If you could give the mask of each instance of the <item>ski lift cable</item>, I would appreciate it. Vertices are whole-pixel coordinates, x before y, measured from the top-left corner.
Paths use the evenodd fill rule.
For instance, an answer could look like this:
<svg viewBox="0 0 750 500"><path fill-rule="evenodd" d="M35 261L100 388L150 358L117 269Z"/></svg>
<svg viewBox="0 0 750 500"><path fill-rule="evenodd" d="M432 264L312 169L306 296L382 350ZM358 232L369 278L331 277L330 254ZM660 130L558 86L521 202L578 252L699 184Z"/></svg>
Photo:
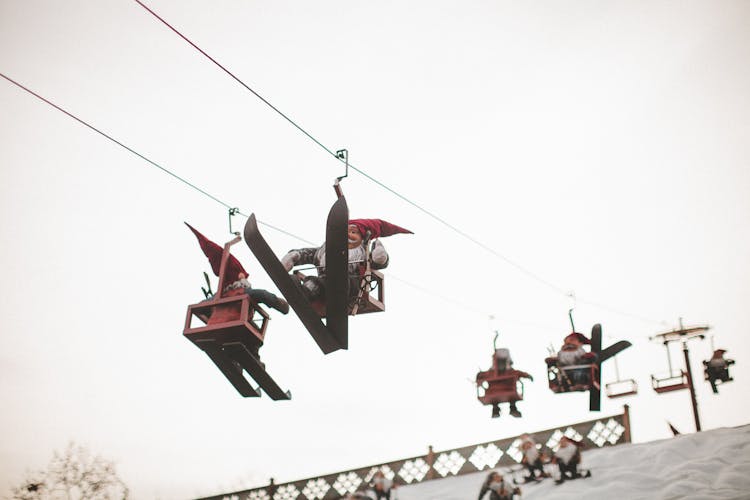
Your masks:
<svg viewBox="0 0 750 500"><path fill-rule="evenodd" d="M176 179L223 206L228 208L230 216L236 214L249 217L238 209L234 207L157 163L130 147L58 105L9 77L0 73L3 78L83 125L123 148ZM397 277L391 277L411 287L481 315L487 315L486 311L480 310L458 301L436 293ZM313 242L271 224L260 221L257 222L269 228L310 245L315 245Z"/></svg>
<svg viewBox="0 0 750 500"><path fill-rule="evenodd" d="M58 105L4 74L0 73L3 78L30 94L107 139L130 152L148 163L228 209L231 221L231 215L240 215L247 218L247 214L242 213L238 208L234 207L152 160L108 134ZM419 286L396 276L391 275L392 278L424 293L431 295L483 316L488 316L487 312L459 301L437 293L427 288ZM266 227L315 247L315 243L269 223L257 221ZM508 320L507 322L549 329L537 324Z"/></svg>
<svg viewBox="0 0 750 500"><path fill-rule="evenodd" d="M360 169L349 163L347 158L347 165L366 178L450 229L465 238L519 270L530 277L551 288L559 293L566 294L567 292L551 282L546 280L488 246L478 240L454 225L416 203ZM168 22L139 0L133 0L157 19L236 81L305 135L329 154L343 163L345 159L323 144L307 131L248 85L223 65L178 30Z"/></svg>
<svg viewBox="0 0 750 500"><path fill-rule="evenodd" d="M1 77L83 125L133 154L177 180L195 190L226 208L233 214L243 215L247 219L248 215L177 174L166 168L82 119L58 105L4 74L0 73ZM462 231L439 218L433 216L458 233L474 242L488 251L505 260L527 274L544 283L566 296L570 296L570 292L566 291L550 283L511 261L489 247L483 244ZM258 223L273 230L310 245L315 246L313 242L269 223L258 220ZM579 299L583 302L643 321L661 324L665 323L650 320L592 302ZM424 289L421 290L457 304L466 309L485 315L485 312L439 295ZM359 172L390 191L392 190L383 184L364 173L357 170ZM396 279L415 288L421 288L397 277ZM410 202L415 206L426 213L432 215L424 209ZM404 197L393 191L399 197Z"/></svg>
<svg viewBox="0 0 750 500"><path fill-rule="evenodd" d="M282 117L330 155L364 177L451 230L471 242L515 268L522 273L562 295L569 295L568 291L549 281L485 244L446 220L408 198L364 171L349 163L348 156L344 157L326 146L287 115L276 107L228 69L141 1L142 0L133 0L213 63ZM647 318L626 312L598 303L581 299L584 303L644 322L663 325L667 322Z"/></svg>
<svg viewBox="0 0 750 500"><path fill-rule="evenodd" d="M1 77L42 101L83 125L130 152L148 163L219 204L230 210L230 213L242 215L247 218L248 216L222 200L182 177L152 160L108 134L58 105L2 73L0 73ZM314 245L314 243L273 225L258 220L257 222L271 229L309 244Z"/></svg>

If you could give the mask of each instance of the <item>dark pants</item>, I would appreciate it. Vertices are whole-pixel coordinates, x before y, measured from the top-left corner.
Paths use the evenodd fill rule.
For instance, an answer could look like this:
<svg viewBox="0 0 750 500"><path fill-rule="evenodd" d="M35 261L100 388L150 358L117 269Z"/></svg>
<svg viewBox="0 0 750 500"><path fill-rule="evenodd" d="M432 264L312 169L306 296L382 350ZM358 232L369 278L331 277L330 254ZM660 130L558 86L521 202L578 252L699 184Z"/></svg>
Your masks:
<svg viewBox="0 0 750 500"><path fill-rule="evenodd" d="M571 462L565 465L562 461L558 461L558 465L560 473L560 480L576 478L578 476L577 465L576 460L571 460Z"/></svg>
<svg viewBox="0 0 750 500"><path fill-rule="evenodd" d="M525 463L526 467L530 475L530 479L535 477L535 472L537 469L542 477L545 473L544 471L543 464L541 458L537 458L533 463Z"/></svg>
<svg viewBox="0 0 750 500"><path fill-rule="evenodd" d="M270 307L275 309L279 309L280 305L279 298L274 294L268 291L263 289L245 288L245 293L257 303L264 304Z"/></svg>

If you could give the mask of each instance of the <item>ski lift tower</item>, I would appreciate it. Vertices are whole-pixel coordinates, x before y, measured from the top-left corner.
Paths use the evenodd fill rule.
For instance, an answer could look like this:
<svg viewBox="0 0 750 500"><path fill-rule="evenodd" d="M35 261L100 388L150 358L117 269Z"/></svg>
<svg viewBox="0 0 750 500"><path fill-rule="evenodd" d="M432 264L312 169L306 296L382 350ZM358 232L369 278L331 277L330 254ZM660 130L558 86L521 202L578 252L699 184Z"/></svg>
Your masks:
<svg viewBox="0 0 750 500"><path fill-rule="evenodd" d="M682 317L679 320L679 329L675 329L657 334L650 338L650 340L657 340L663 343L669 353L669 343L678 341L682 342L682 349L684 356L686 368L685 373L687 381L687 387L690 391L692 406L696 429L700 433L701 427L695 390L689 356L688 341L696 338L702 340L705 338L705 332L711 328L707 325L688 327L683 326ZM657 387L658 380L651 376L655 383L654 387L657 392L662 392ZM675 388L686 388L684 386ZM670 373L671 371L671 361L670 363Z"/></svg>

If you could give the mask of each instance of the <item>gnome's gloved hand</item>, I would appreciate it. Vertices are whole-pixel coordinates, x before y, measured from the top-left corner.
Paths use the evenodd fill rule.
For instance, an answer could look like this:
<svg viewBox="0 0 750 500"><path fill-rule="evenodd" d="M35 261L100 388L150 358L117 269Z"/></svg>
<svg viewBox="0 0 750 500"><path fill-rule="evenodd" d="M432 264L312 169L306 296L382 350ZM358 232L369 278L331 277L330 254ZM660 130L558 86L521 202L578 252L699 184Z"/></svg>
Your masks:
<svg viewBox="0 0 750 500"><path fill-rule="evenodd" d="M300 252L295 250L288 253L282 258L281 262L287 272L289 272L300 259Z"/></svg>
<svg viewBox="0 0 750 500"><path fill-rule="evenodd" d="M386 266L388 261L388 255L384 247L378 238L373 243L373 247L371 252L371 256L373 263L377 264L381 268Z"/></svg>

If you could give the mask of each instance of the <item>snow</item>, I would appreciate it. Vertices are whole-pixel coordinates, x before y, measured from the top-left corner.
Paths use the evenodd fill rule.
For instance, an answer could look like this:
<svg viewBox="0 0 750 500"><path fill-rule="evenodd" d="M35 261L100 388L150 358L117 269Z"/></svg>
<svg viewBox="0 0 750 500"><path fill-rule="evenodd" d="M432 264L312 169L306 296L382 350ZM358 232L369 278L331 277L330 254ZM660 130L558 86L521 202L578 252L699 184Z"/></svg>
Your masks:
<svg viewBox="0 0 750 500"><path fill-rule="evenodd" d="M582 468L592 471L592 478L574 480L558 485L550 479L521 486L523 500L546 499L560 500L601 499L609 498L624 499L662 499L731 500L750 499L750 424L740 427L719 429L646 443L620 445L585 451L582 455ZM434 480L399 488L396 498L400 500L463 500L476 498L483 482L490 470L456 477ZM506 474L506 480L511 480L511 474Z"/></svg>

